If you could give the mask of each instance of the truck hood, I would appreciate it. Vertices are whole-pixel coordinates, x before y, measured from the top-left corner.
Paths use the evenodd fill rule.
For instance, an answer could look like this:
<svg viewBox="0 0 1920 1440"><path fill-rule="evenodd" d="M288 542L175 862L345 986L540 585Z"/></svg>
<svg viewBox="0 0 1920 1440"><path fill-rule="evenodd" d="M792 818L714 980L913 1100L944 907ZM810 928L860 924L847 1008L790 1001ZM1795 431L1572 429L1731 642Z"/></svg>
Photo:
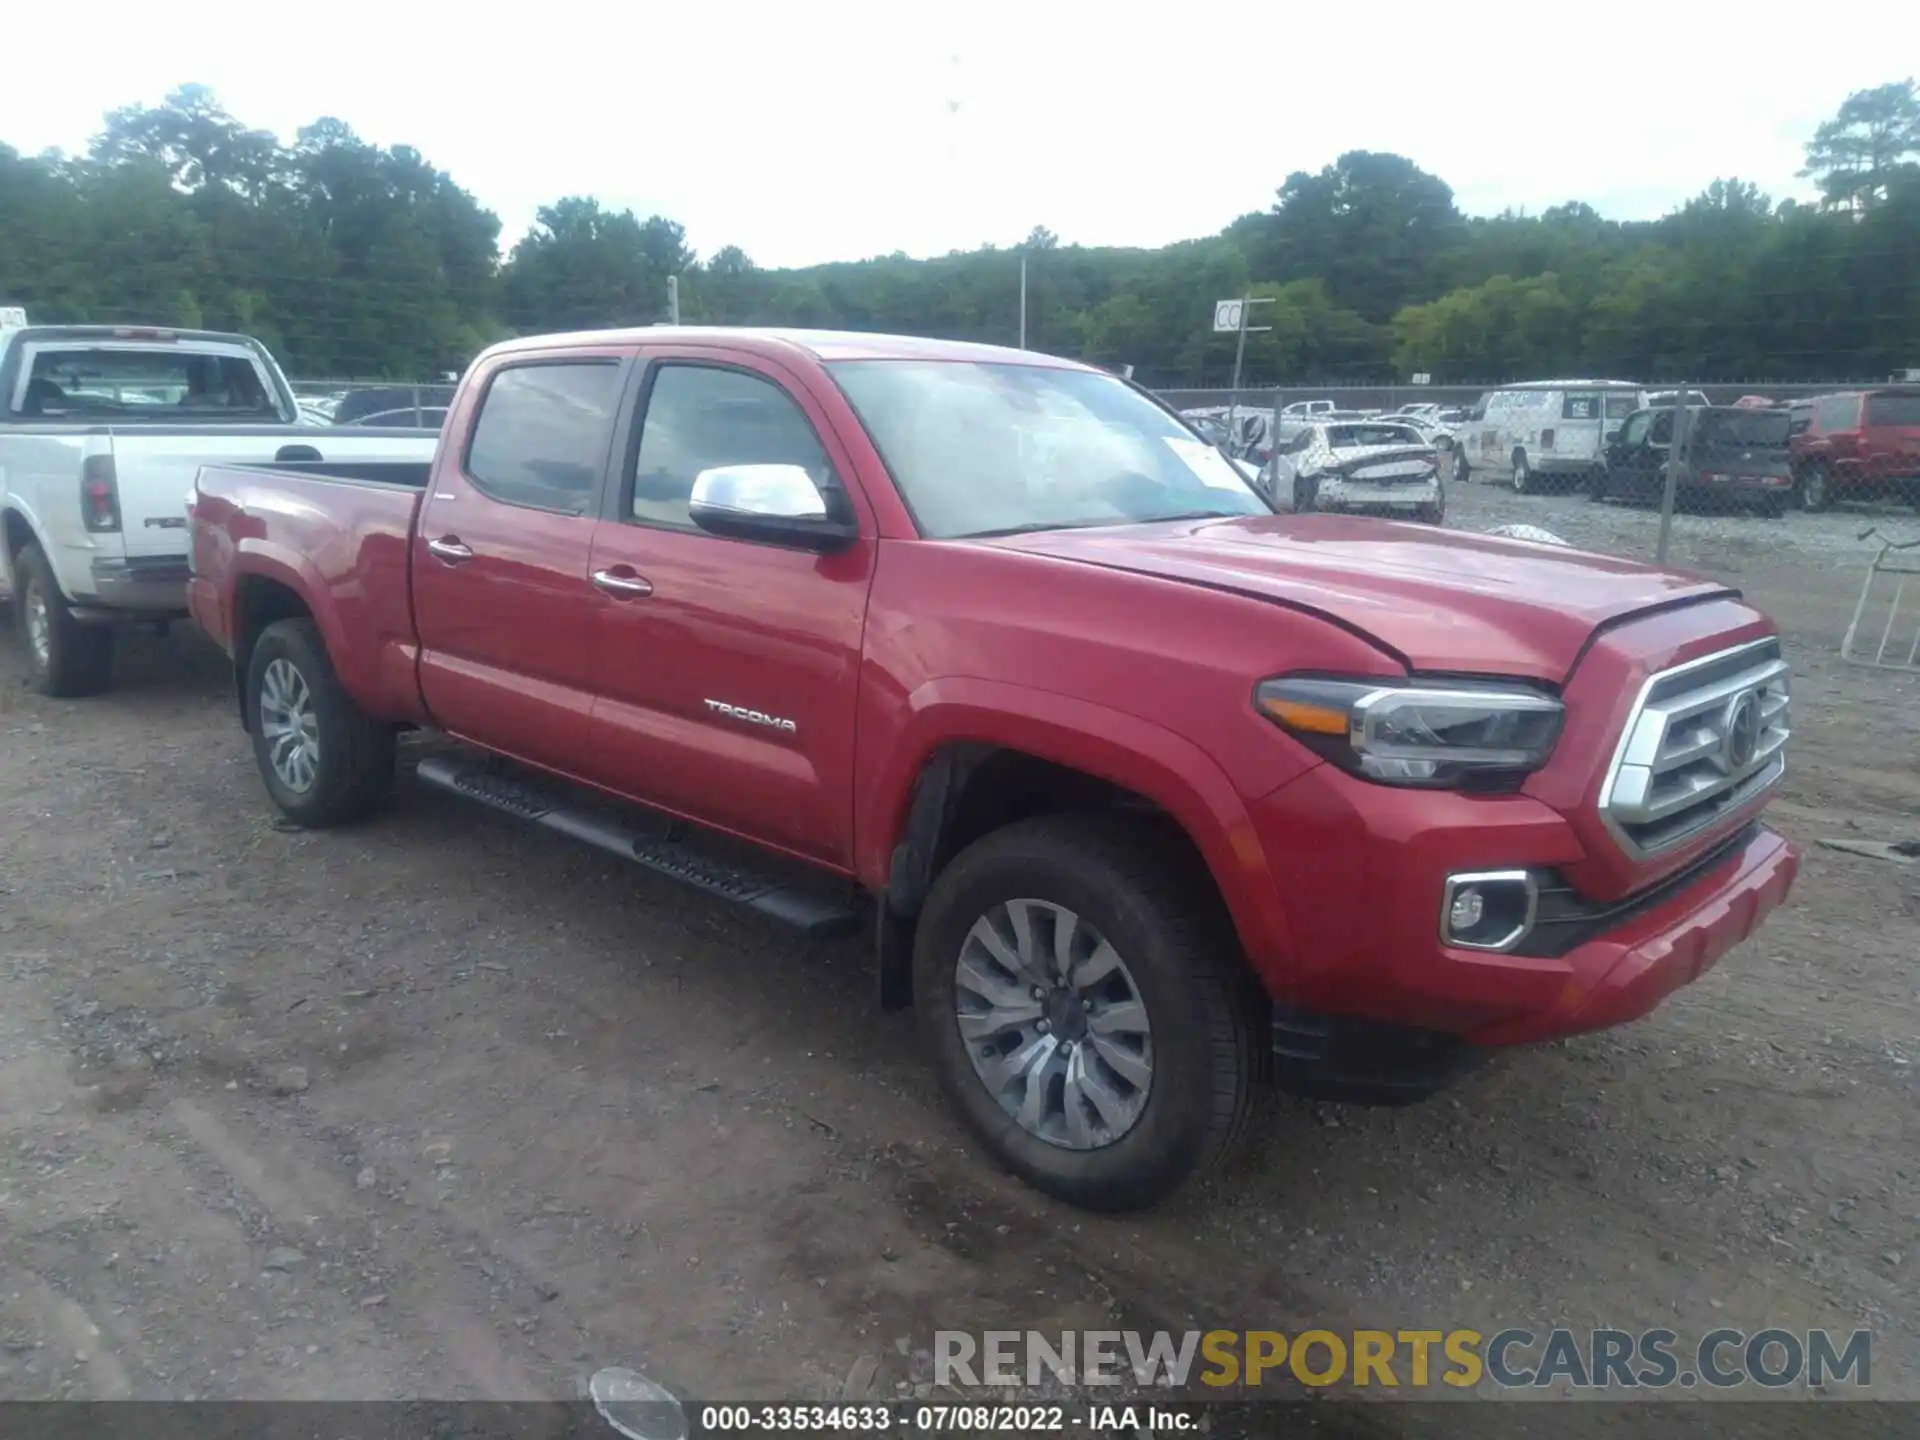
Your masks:
<svg viewBox="0 0 1920 1440"><path fill-rule="evenodd" d="M1596 628L1639 612L1737 592L1721 584L1568 548L1412 524L1325 515L1255 517L1043 532L992 541L1006 548L1169 579L1263 599L1316 614L1366 635L1413 670L1522 676L1556 682L1565 680Z"/></svg>

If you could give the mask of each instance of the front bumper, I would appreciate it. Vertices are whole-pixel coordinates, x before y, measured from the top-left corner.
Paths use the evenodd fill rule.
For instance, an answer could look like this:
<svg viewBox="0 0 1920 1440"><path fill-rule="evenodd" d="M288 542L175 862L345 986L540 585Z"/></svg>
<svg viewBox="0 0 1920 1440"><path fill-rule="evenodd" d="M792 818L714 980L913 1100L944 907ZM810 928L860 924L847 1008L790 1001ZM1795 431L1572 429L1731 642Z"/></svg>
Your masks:
<svg viewBox="0 0 1920 1440"><path fill-rule="evenodd" d="M90 564L93 593L84 603L106 609L177 615L186 613L189 564L185 556L155 556L151 557L97 558Z"/></svg>
<svg viewBox="0 0 1920 1440"><path fill-rule="evenodd" d="M1580 874L1585 845L1566 817L1528 795L1474 796L1373 786L1322 765L1264 799L1252 815L1286 922L1285 948L1250 945L1249 955L1275 1001L1290 1009L1447 1036L1477 1045L1511 1045L1608 1027L1642 1016L1748 936L1787 895L1798 871L1799 854L1782 836L1754 823L1740 836L1722 836L1678 871L1672 867L1634 893L1581 907L1564 900L1559 930L1550 936L1545 910L1532 940L1503 953L1458 947L1442 939L1440 914L1447 877L1464 872L1522 870Z"/></svg>

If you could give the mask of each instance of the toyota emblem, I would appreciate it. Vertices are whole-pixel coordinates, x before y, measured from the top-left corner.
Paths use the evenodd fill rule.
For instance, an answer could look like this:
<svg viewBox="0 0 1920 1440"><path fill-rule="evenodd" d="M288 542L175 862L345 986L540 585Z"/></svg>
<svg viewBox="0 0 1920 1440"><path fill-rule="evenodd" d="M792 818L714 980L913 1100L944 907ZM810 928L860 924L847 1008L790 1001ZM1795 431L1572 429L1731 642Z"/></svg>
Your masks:
<svg viewBox="0 0 1920 1440"><path fill-rule="evenodd" d="M1725 764L1729 770L1742 769L1752 761L1758 746L1760 731L1759 701L1757 692L1749 690L1741 694L1733 700L1728 711L1723 752Z"/></svg>

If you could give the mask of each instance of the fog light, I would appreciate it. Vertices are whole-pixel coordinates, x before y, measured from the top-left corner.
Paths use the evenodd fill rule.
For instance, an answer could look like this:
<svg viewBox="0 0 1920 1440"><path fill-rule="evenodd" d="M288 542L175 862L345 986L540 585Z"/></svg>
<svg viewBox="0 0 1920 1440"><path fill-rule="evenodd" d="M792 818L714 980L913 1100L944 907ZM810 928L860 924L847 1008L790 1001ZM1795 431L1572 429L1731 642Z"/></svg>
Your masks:
<svg viewBox="0 0 1920 1440"><path fill-rule="evenodd" d="M1461 948L1502 952L1517 946L1533 928L1538 896L1536 880L1528 870L1466 873L1448 877L1444 888L1441 912L1440 937L1444 944Z"/></svg>
<svg viewBox="0 0 1920 1440"><path fill-rule="evenodd" d="M1456 892L1449 908L1448 917L1448 928L1456 934L1470 931L1478 926L1484 915L1485 907L1484 897L1476 886L1468 885Z"/></svg>

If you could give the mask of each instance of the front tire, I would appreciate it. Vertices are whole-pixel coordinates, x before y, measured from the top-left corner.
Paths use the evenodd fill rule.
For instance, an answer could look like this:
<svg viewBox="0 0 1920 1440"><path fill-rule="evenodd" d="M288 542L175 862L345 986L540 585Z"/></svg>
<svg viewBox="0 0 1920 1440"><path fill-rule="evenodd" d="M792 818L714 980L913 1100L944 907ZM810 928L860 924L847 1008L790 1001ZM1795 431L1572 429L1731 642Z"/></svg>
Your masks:
<svg viewBox="0 0 1920 1440"><path fill-rule="evenodd" d="M323 828L357 819L377 808L391 794L396 754L396 731L366 716L340 684L314 622L293 618L270 625L254 645L248 665L247 714L257 762L271 800L289 820L304 828Z"/></svg>
<svg viewBox="0 0 1920 1440"><path fill-rule="evenodd" d="M75 618L42 549L31 542L16 556L17 618L30 684L41 695L58 698L74 698L98 693L110 685L115 634L108 626L83 624Z"/></svg>
<svg viewBox="0 0 1920 1440"><path fill-rule="evenodd" d="M976 842L939 874L917 925L914 962L916 1007L943 1088L1000 1163L1036 1189L1084 1208L1121 1212L1154 1204L1226 1157L1244 1129L1254 1102L1265 1006L1237 962L1237 940L1208 877L1179 840L1156 824L1109 813L1048 816L1011 825Z"/></svg>

